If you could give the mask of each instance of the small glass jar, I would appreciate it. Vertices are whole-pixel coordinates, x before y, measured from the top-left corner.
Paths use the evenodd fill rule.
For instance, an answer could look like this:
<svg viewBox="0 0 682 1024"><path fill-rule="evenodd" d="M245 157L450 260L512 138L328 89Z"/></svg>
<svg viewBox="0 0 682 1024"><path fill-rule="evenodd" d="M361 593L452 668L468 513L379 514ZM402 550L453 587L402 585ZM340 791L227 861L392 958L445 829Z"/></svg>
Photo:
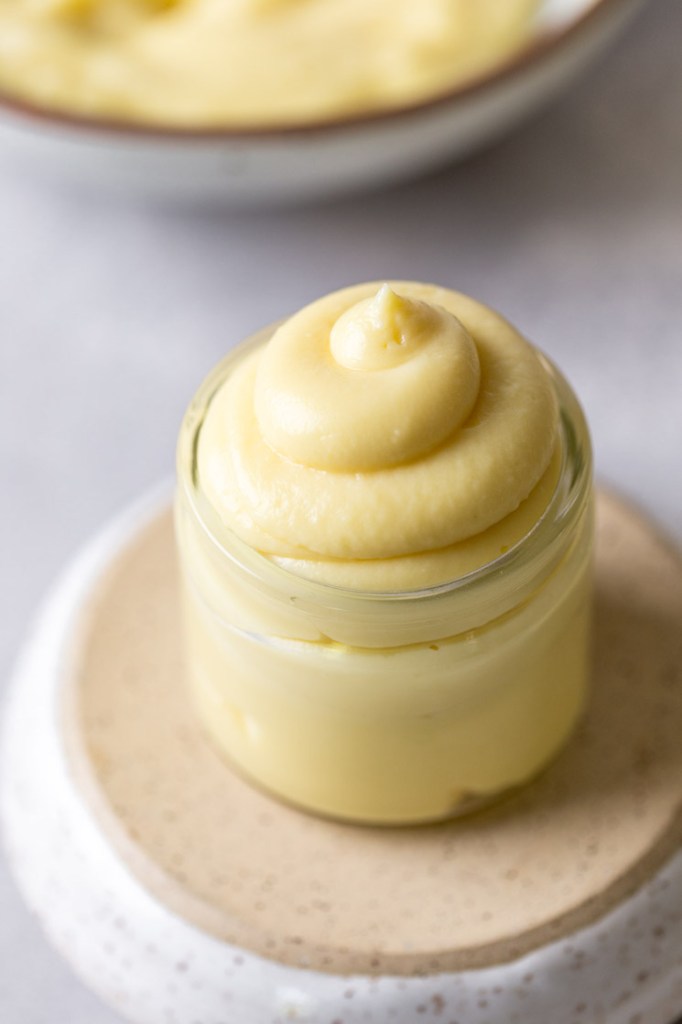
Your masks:
<svg viewBox="0 0 682 1024"><path fill-rule="evenodd" d="M188 681L199 720L219 751L250 780L302 808L339 819L380 824L402 824L442 820L484 804L535 776L566 742L584 705L588 679L593 530L591 447L585 419L570 386L548 360L542 360L555 386L560 406L561 467L558 483L546 511L521 541L493 561L453 581L424 590L379 594L341 589L294 575L247 545L222 523L202 492L196 457L204 418L216 392L243 357L271 336L271 327L227 356L203 383L185 415L179 439L176 526L182 576Z"/></svg>

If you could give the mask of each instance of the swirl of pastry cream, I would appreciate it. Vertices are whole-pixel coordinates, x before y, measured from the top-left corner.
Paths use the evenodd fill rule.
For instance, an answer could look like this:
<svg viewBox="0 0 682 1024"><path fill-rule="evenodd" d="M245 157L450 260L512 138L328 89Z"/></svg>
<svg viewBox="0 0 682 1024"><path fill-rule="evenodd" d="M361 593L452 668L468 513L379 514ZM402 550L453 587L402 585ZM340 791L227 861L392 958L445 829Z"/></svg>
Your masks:
<svg viewBox="0 0 682 1024"><path fill-rule="evenodd" d="M557 479L558 411L553 382L535 350L502 317L462 294L434 286L400 281L391 285L366 284L334 293L301 310L276 330L268 342L240 363L211 401L199 438L197 459L200 484L222 520L249 544L298 572L346 586L411 588L464 572L499 554L527 532L545 508Z"/></svg>

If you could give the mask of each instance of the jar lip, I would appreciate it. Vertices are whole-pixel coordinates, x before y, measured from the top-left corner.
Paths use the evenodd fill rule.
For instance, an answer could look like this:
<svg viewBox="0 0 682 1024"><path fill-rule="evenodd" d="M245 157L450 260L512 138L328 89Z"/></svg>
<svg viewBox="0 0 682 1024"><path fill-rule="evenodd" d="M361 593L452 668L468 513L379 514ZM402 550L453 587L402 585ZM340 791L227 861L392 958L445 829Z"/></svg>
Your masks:
<svg viewBox="0 0 682 1024"><path fill-rule="evenodd" d="M202 424L211 401L233 368L247 353L265 341L277 327L277 322L261 330L234 348L218 363L201 384L183 419L178 447L178 483L193 513L210 543L224 557L260 584L326 604L335 603L396 603L417 601L421 603L481 586L486 581L508 575L518 565L546 552L562 536L567 521L577 516L589 497L592 464L590 437L582 409L571 387L553 362L543 353L535 349L557 389L560 411L561 466L556 486L547 506L528 532L506 551L491 561L451 580L428 587L396 591L353 589L308 578L276 563L273 559L252 547L222 521L202 492L197 477L197 451Z"/></svg>

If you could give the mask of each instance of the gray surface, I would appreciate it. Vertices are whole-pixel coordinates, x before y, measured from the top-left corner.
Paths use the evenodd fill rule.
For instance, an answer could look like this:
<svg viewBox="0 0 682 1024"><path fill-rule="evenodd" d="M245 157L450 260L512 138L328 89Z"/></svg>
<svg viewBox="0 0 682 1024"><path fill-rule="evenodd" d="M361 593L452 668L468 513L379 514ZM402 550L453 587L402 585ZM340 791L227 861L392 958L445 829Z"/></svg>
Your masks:
<svg viewBox="0 0 682 1024"><path fill-rule="evenodd" d="M325 291L365 278L412 277L457 286L500 308L559 363L581 394L594 432L599 477L635 500L682 543L682 64L679 59L682 19L680 0L652 2L611 54L569 95L508 140L469 162L417 183L334 205L286 212L211 215L127 206L55 191L0 161L0 361L0 452L2 484L0 511L0 685L4 685L22 633L44 589L76 548L104 519L172 469L174 439L184 405L204 373L231 343ZM0 1021L4 1024L112 1024L118 1020L75 982L23 908L0 862Z"/></svg>

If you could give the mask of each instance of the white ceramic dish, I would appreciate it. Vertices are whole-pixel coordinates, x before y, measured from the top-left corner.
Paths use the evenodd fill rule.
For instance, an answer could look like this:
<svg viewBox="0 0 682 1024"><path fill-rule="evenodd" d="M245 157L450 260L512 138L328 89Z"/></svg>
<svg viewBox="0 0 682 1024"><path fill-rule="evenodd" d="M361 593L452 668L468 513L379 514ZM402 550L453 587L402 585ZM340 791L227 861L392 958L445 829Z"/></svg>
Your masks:
<svg viewBox="0 0 682 1024"><path fill-rule="evenodd" d="M288 1021L355 1024L415 1024L415 1005L422 1024L451 1024L453 1017L465 1024L671 1024L682 1005L682 912L682 851L672 858L643 885L604 916L576 932L509 962L474 970L405 977L332 974L273 961L216 938L173 912L142 885L108 840L76 784L65 751L61 696L70 668L70 653L84 607L120 552L135 539L167 501L166 489L128 510L88 546L57 585L36 623L12 683L3 732L0 809L11 865L24 896L50 938L80 976L100 996L134 1024L284 1024Z"/></svg>
<svg viewBox="0 0 682 1024"><path fill-rule="evenodd" d="M544 0L529 44L490 73L431 100L386 114L352 117L300 127L252 130L180 130L125 124L58 114L0 96L0 145L50 174L107 190L159 198L226 202L237 205L318 198L403 178L452 159L463 157L508 129L547 100L584 67L619 30L643 0Z"/></svg>

